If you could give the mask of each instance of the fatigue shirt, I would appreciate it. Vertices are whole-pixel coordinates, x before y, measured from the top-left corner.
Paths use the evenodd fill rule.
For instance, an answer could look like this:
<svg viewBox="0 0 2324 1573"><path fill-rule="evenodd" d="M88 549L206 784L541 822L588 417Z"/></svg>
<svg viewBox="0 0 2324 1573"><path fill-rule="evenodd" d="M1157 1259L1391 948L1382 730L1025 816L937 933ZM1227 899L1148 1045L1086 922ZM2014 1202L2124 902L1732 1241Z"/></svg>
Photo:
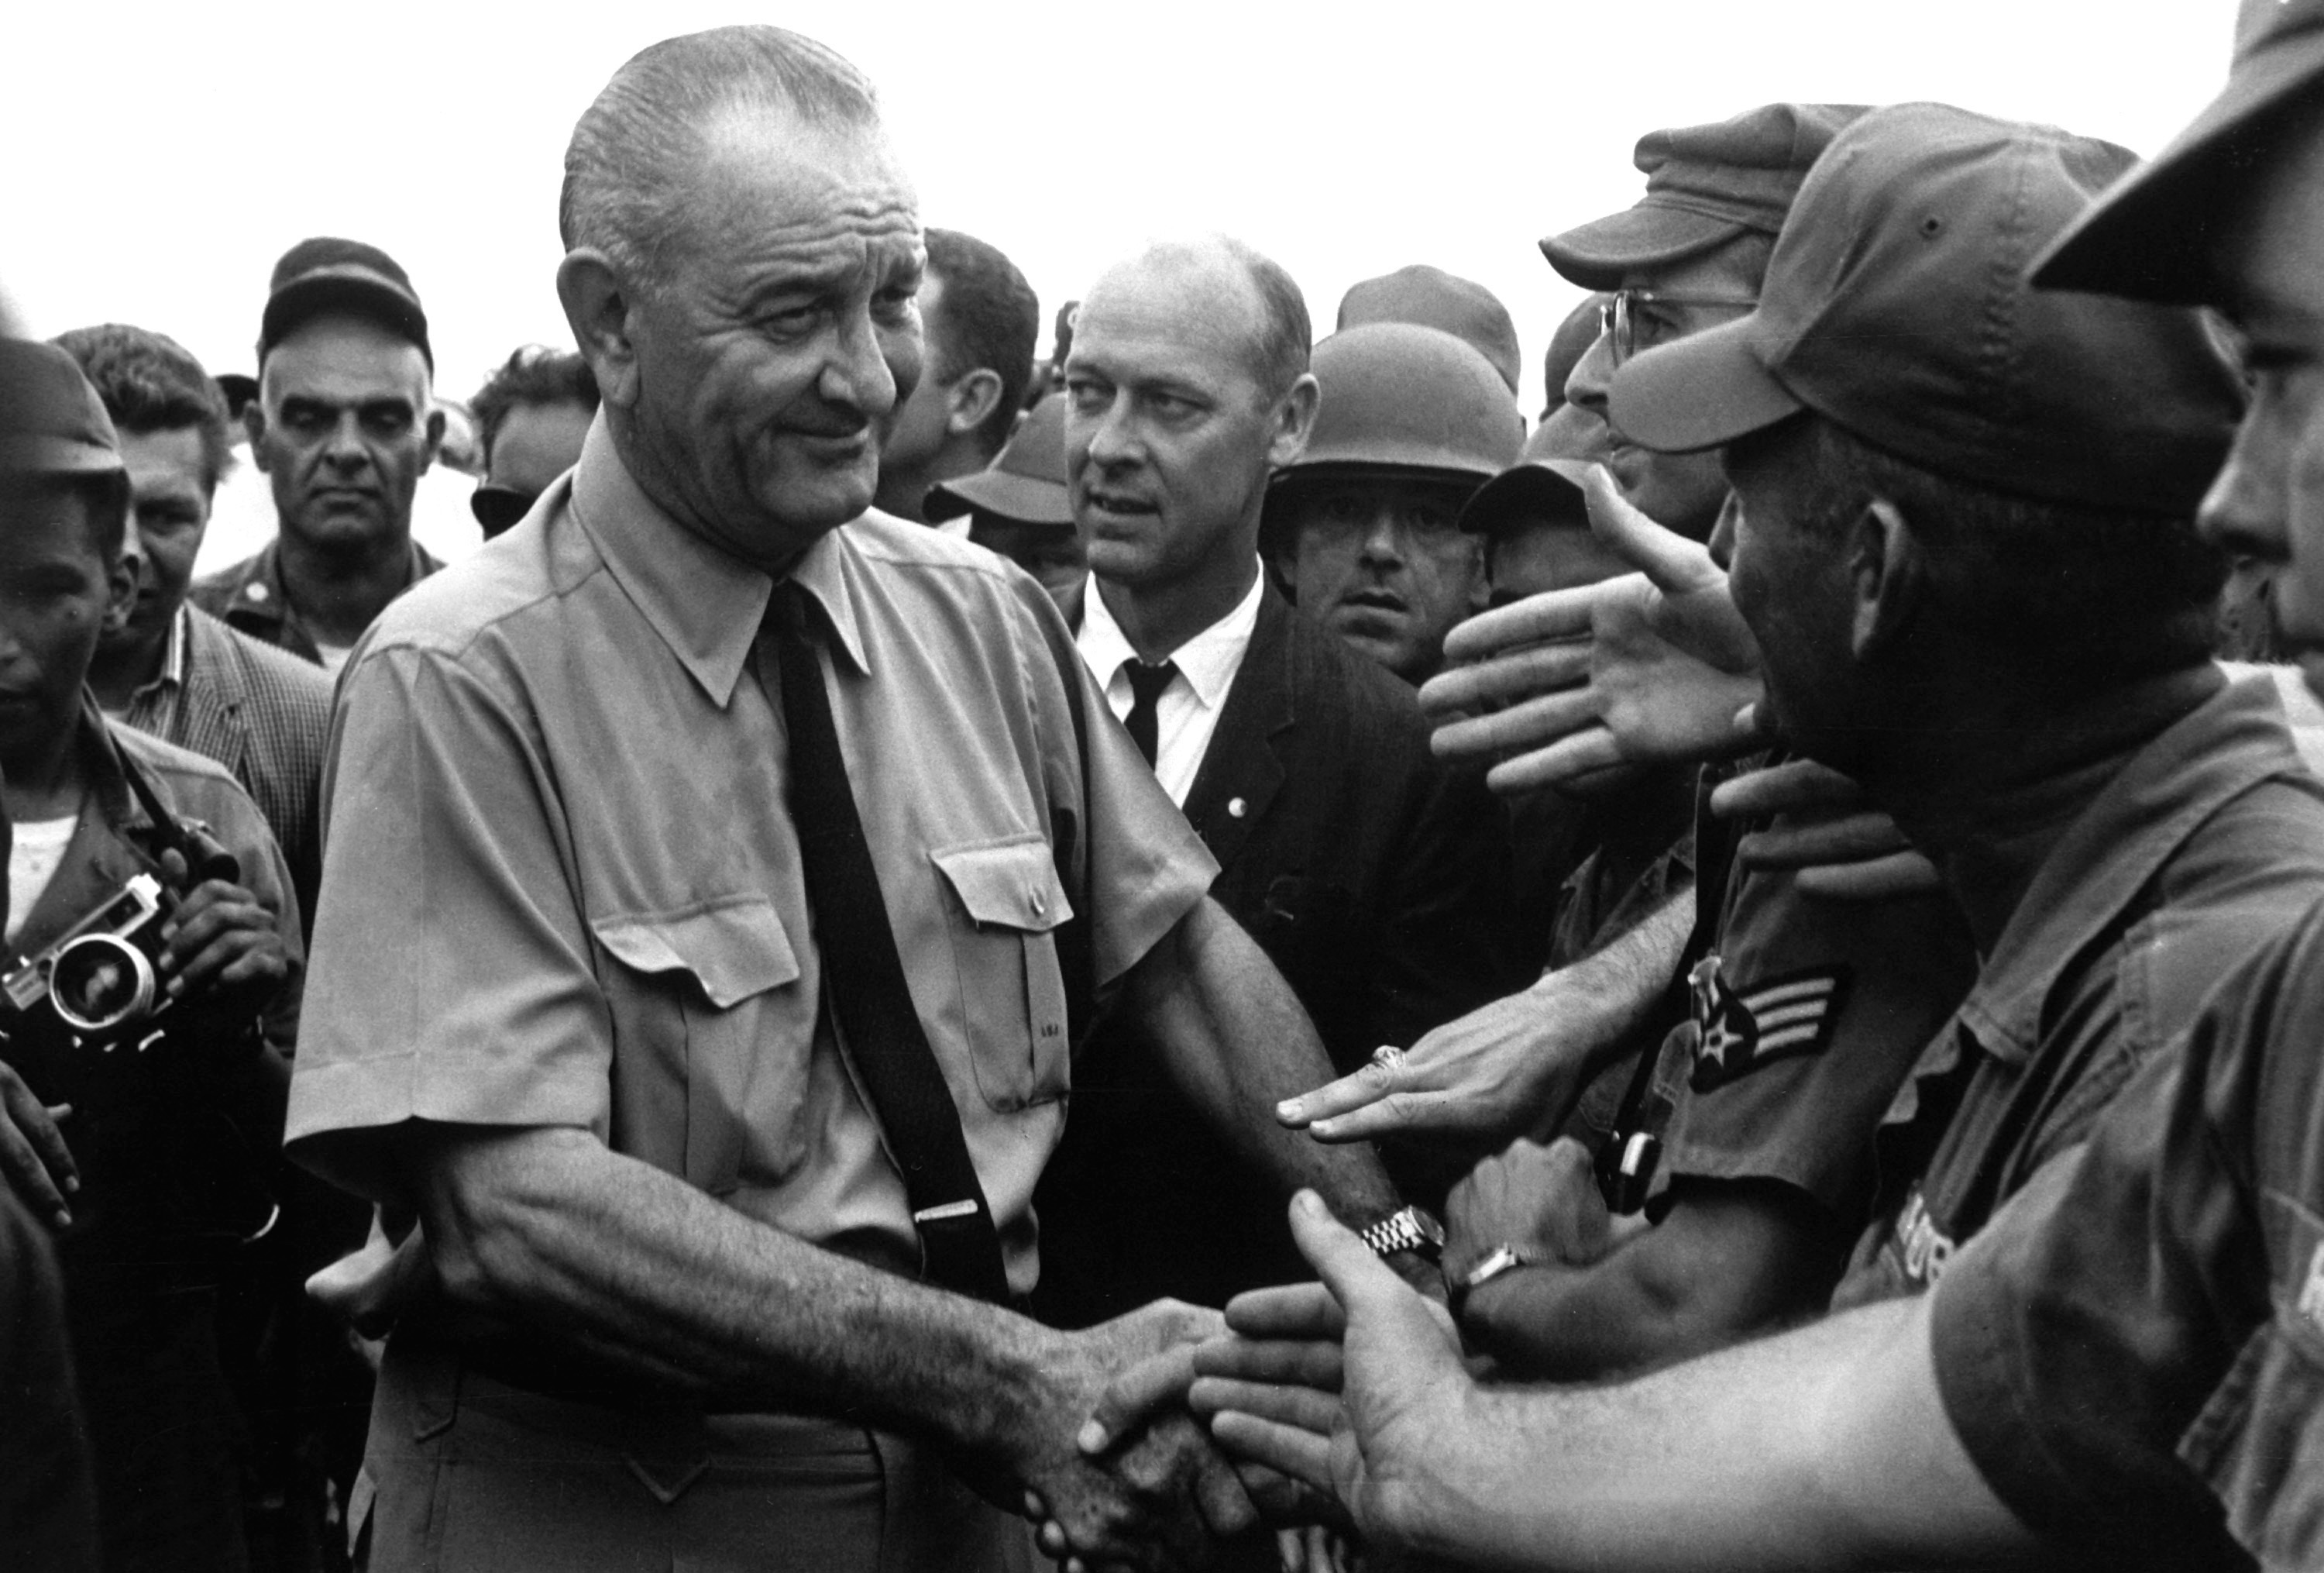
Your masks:
<svg viewBox="0 0 2324 1573"><path fill-rule="evenodd" d="M252 557L195 580L188 593L190 603L249 637L286 651L318 667L323 663L318 643L288 598L280 570L278 538ZM410 558L407 588L440 570L445 565L414 541L409 541Z"/></svg>
<svg viewBox="0 0 2324 1573"><path fill-rule="evenodd" d="M1958 1256L1934 1293L1932 1338L1939 1388L1953 1426L1990 1485L2027 1525L2061 1541L2163 1567L2215 1566L2205 1549L2221 1527L2270 1568L2324 1567L2324 905L2285 922L2274 943L2212 994L2179 1052L2154 1058L2100 1121L2079 1158L2047 1169Z"/></svg>
<svg viewBox="0 0 2324 1573"><path fill-rule="evenodd" d="M755 651L773 581L662 514L627 474L601 420L576 466L521 524L391 606L346 669L328 767L325 889L289 1126L294 1157L374 1195L383 1139L405 1121L581 1128L766 1224L891 1270L916 1273L920 1257L905 1191L823 999L823 974L786 793L787 749L772 650ZM915 1004L954 1099L1018 1293L1036 1274L1032 1188L1063 1128L1070 1053L1055 930L1084 902L1096 981L1112 984L1203 897L1217 868L1105 707L1052 603L1034 580L988 551L874 513L816 540L791 570L833 626L822 651L835 726ZM1084 775L1068 681L1088 721Z"/></svg>
<svg viewBox="0 0 2324 1573"><path fill-rule="evenodd" d="M1923 1291L1938 1280L1953 1253L2047 1161L2074 1148L2140 1068L2185 1030L2207 993L2324 893L2324 787L2296 754L2273 685L2263 679L2228 685L2142 748L2060 837L2019 901L1965 1003L1932 1041L1889 1112L1881 1132L1882 1204L1833 1300L1839 1307Z"/></svg>

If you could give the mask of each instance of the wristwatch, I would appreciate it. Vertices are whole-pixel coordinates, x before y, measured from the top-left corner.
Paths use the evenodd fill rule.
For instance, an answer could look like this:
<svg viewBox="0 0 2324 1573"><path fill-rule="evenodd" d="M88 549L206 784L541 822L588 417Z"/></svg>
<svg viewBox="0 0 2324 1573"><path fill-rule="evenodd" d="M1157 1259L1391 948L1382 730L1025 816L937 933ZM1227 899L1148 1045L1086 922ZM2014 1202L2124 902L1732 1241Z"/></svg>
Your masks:
<svg viewBox="0 0 2324 1573"><path fill-rule="evenodd" d="M1416 1254L1431 1263L1440 1262L1445 1235L1443 1226L1429 1212L1409 1205L1360 1231L1360 1239L1381 1257L1406 1251Z"/></svg>

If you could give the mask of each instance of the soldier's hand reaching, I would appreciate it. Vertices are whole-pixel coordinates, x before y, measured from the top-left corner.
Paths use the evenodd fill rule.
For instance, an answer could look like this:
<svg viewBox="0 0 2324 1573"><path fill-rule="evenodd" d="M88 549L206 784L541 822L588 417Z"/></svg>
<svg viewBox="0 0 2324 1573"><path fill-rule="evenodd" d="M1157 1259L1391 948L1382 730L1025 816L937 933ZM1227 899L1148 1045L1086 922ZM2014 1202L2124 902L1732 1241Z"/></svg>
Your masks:
<svg viewBox="0 0 2324 1573"><path fill-rule="evenodd" d="M1594 532L1641 572L1573 589L1551 591L1482 615L1456 627L1445 641L1449 668L1421 689L1423 708L1442 721L1433 739L1436 753L1449 758L1494 758L1488 784L1508 795L1581 779L1622 764L1696 761L1731 755L1757 740L1738 718L1755 712L1761 691L1757 647L1728 594L1727 577L1703 547L1663 528L1622 500L1602 469L1593 469L1584 486Z"/></svg>

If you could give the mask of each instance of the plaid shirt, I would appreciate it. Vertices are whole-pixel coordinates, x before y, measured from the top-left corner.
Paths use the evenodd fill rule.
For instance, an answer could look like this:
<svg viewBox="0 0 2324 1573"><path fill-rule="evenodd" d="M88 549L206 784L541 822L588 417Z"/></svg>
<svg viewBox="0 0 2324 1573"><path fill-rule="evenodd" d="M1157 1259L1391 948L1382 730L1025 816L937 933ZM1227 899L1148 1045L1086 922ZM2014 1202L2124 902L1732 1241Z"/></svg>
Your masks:
<svg viewBox="0 0 2324 1573"><path fill-rule="evenodd" d="M319 874L319 785L331 711L333 683L318 668L239 633L190 604L180 609L159 677L137 689L119 718L129 726L216 761L234 775L257 805L285 856L305 923L310 924Z"/></svg>

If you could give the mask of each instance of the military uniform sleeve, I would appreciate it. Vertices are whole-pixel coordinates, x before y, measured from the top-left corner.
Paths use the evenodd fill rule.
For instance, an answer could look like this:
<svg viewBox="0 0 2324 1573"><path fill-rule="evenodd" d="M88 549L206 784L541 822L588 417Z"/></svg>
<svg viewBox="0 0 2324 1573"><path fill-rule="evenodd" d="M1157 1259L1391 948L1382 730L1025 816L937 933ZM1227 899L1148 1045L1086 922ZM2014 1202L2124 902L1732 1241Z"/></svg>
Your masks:
<svg viewBox="0 0 2324 1573"><path fill-rule="evenodd" d="M2224 1531L2270 1566L2316 1567L2324 1557L2324 1072L2313 1045L2324 1012L2324 931L2312 911L2282 944L2232 976L2213 997L2181 1050L2150 1059L2080 1150L2051 1163L1950 1264L1936 1289L1932 1340L1940 1390L1952 1424L1991 1486L2027 1524L2062 1541L2107 1548L2144 1565L2219 1566Z"/></svg>
<svg viewBox="0 0 2324 1573"><path fill-rule="evenodd" d="M573 888L558 789L542 760L517 702L441 652L392 645L365 652L346 677L327 772L325 868L287 1138L294 1158L348 1188L376 1196L379 1138L404 1122L575 1126L608 1133L612 1028Z"/></svg>
<svg viewBox="0 0 2324 1573"><path fill-rule="evenodd" d="M1949 900L1938 893L1862 902L1803 895L1791 873L1738 869L1716 947L1717 970L1695 983L1693 1010L1702 1032L1694 1065L1668 1133L1663 1172L1672 1178L1776 1180L1805 1192L1845 1225L1861 1225L1872 1198L1872 1139L1897 1088L1969 990L1977 963L1965 926Z"/></svg>

